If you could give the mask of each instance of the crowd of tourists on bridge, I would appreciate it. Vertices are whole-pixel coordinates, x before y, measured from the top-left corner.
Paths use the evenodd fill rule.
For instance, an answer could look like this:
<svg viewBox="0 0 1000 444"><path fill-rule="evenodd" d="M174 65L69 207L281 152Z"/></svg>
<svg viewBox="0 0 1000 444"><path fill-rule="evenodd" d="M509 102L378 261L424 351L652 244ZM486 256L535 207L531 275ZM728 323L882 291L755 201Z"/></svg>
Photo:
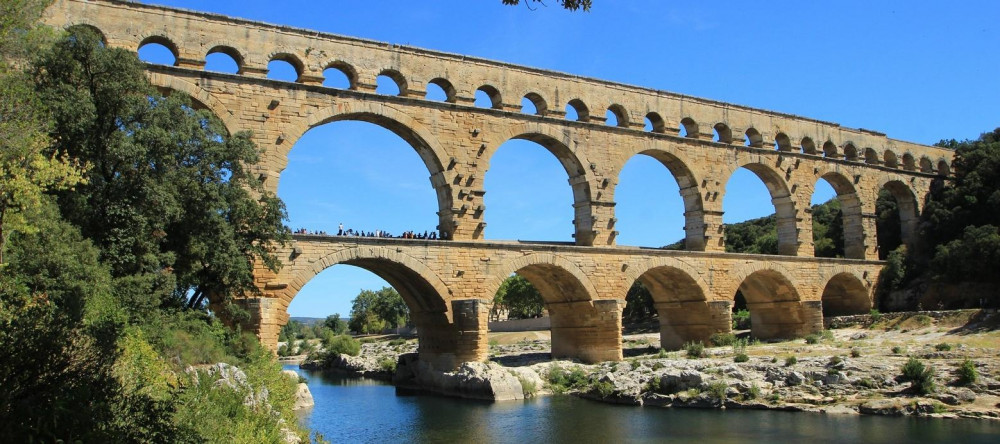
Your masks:
<svg viewBox="0 0 1000 444"><path fill-rule="evenodd" d="M398 236L392 234L387 231L383 230L368 231L348 229L344 229L343 224L340 224L336 234L329 233L324 230L309 230L305 228L301 228L294 230L294 234L329 236L339 236L356 237L379 238L411 239L426 240L449 240L447 231L442 231L440 235L435 231L425 231L421 233L414 231L406 231Z"/></svg>

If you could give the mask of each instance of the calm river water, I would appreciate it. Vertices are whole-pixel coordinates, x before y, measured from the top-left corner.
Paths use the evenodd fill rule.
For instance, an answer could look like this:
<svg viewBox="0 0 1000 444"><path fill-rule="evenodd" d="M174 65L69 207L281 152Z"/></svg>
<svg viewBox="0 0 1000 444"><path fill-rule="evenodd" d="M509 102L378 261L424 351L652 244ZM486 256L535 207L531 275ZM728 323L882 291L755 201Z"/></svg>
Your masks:
<svg viewBox="0 0 1000 444"><path fill-rule="evenodd" d="M426 443L447 442L490 443L561 443L678 442L721 443L752 442L793 443L929 443L933 442L1000 443L1000 423L995 421L930 419L902 417L843 416L785 412L648 408L610 405L566 396L540 398L522 402L491 403L424 395L397 395L394 386L375 380L344 377L300 370L295 366L285 366L306 377L316 405L301 418L312 430L320 432L330 442Z"/></svg>

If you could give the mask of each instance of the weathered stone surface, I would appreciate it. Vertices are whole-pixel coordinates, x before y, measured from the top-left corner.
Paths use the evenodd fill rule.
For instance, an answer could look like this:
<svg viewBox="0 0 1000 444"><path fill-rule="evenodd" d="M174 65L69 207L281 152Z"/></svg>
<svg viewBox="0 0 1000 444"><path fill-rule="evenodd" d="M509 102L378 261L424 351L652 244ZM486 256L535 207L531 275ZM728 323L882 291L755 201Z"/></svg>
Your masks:
<svg viewBox="0 0 1000 444"><path fill-rule="evenodd" d="M524 399L523 389L518 379L499 364L488 362L465 362L457 370L450 372L437 370L428 363L421 360L414 354L401 355L393 383L398 387L435 392L451 396L498 401Z"/></svg>
<svg viewBox="0 0 1000 444"><path fill-rule="evenodd" d="M637 279L651 289L659 314L662 346L669 349L731 330L730 312L736 290L742 291L754 316L753 335L761 339L798 337L822 329L823 314L866 313L873 305L873 290L881 269L875 227L875 202L881 189L889 189L897 199L904 242L914 237L920 206L934 178L950 173L953 151L886 138L884 134L791 115L486 60L144 4L105 0L57 0L45 13L45 22L56 27L85 26L98 30L108 46L135 50L147 43L161 43L175 53L175 66L147 66L151 82L164 90L184 92L220 118L231 133L248 130L263 153L257 172L268 190L276 192L292 146L307 130L333 120L362 120L388 128L409 142L422 158L437 198L438 232L453 241L429 241L297 236L292 244L276 253L285 265L276 274L260 266L254 274L262 295L239 300L253 316L248 325L267 346L275 348L280 327L288 322L287 307L304 284L327 267L346 262L392 278L394 287L410 302L425 362L441 369L455 369L463 362L485 360L488 305L503 279L516 271L540 289L552 316L552 355L590 362L622 359L620 315L628 289ZM537 245L483 241L486 216L484 179L494 152L510 139L526 139L542 144L564 165L573 195L575 245ZM622 168L635 155L650 155L665 165L677 181L684 201L686 252L618 247L614 193ZM776 210L779 256L725 254L722 204L730 176L742 166L752 171L766 183ZM846 259L813 259L811 197L819 180L829 181L838 194L843 214ZM205 55L219 51L232 55L239 65L239 74L204 72ZM300 75L295 83L266 79L267 65L275 56L291 63ZM325 68L341 69L351 81L347 90L322 87ZM384 74L398 81L399 96L375 94L376 77ZM565 120L566 104L599 106L576 122ZM423 98L427 84L446 85L446 104ZM474 107L475 92L484 88L496 93L490 109ZM537 105L538 116L518 113L524 96ZM618 115L618 128L604 125L604 106ZM644 117L652 122L652 131L643 131Z"/></svg>

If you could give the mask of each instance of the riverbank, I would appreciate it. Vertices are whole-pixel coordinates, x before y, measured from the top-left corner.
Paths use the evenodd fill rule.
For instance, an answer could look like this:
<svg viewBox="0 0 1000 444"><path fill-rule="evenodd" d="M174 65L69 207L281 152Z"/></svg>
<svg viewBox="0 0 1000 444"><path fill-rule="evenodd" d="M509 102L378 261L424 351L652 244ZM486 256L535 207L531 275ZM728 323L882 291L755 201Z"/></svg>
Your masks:
<svg viewBox="0 0 1000 444"><path fill-rule="evenodd" d="M783 410L846 414L907 415L1000 419L1000 334L997 317L968 311L931 315L918 313L900 317L866 318L854 324L837 323L837 328L811 338L772 343L744 343L737 337L717 337L718 342L735 344L669 352L660 351L657 333L640 333L625 335L625 361L589 365L567 361L550 361L548 332L505 333L491 334L490 368L502 368L515 377L525 397L567 393L604 402L662 407ZM416 339L363 343L361 356L338 359L336 369L347 374L388 379L396 372L385 363L416 350ZM903 375L902 368L912 359L933 371L923 380L926 387L935 389L921 395ZM969 377L969 368L974 369L975 381L959 381Z"/></svg>

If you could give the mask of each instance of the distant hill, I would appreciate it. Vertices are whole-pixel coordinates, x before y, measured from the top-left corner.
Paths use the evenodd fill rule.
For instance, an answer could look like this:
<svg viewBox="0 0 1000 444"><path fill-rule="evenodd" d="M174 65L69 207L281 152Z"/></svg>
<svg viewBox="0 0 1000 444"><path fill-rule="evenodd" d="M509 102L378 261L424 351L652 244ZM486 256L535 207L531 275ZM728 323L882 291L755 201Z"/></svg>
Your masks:
<svg viewBox="0 0 1000 444"><path fill-rule="evenodd" d="M301 323L305 325L311 325L323 322L326 318L303 317L290 317L290 321L296 321Z"/></svg>

